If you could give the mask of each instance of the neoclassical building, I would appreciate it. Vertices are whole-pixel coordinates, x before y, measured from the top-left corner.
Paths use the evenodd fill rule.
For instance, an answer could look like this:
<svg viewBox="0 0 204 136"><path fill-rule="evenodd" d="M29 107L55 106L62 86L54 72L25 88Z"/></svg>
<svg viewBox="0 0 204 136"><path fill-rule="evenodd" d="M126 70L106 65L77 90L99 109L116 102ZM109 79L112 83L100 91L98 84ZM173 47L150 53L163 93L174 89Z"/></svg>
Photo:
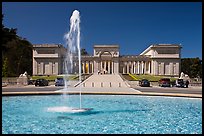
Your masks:
<svg viewBox="0 0 204 136"><path fill-rule="evenodd" d="M119 50L119 45L94 45L93 55L86 55L81 57L81 61L82 71L83 74L98 74L98 72L104 74L116 74L120 73L125 74L129 73L136 74L164 75L170 76L174 76L178 77L180 72L181 54L181 46L176 44L155 44L151 45L141 53L138 55L120 55ZM33 46L33 75L56 75L63 74L65 70L65 62L66 48L59 44L37 44ZM78 67L77 62L74 66L75 67L73 72L78 72Z"/></svg>

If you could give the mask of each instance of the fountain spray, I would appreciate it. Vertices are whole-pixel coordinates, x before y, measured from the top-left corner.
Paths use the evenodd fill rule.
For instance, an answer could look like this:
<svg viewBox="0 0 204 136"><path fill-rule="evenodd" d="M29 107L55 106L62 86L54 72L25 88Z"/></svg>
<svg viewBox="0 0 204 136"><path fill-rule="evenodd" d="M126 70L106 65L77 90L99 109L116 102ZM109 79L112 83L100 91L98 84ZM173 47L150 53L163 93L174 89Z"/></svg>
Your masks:
<svg viewBox="0 0 204 136"><path fill-rule="evenodd" d="M80 108L74 108L65 106L59 107L49 107L48 110L50 112L63 112L72 113L87 112L93 110L93 108L82 108L81 95L81 81L82 83L81 74L81 59L80 40L80 18L79 11L75 10L74 10L70 19L70 30L66 35L65 33L64 37L66 41L67 49L66 57L64 62L65 68L65 75L68 77L69 74L71 74L75 73L77 69L74 67L76 66L75 64L77 61L77 57L78 59L78 70L79 76L80 94ZM67 83L65 78L65 88L63 89L63 93L64 95L66 90L67 92Z"/></svg>
<svg viewBox="0 0 204 136"><path fill-rule="evenodd" d="M66 41L67 48L67 52L66 59L68 62L65 69L66 70L66 74L72 73L74 72L73 68L73 64L75 60L77 57L77 52L78 54L78 60L79 70L78 68L80 87L80 109L81 107L81 80L82 82L81 75L81 59L80 42L80 15L78 10L74 10L70 19L70 30L64 37Z"/></svg>

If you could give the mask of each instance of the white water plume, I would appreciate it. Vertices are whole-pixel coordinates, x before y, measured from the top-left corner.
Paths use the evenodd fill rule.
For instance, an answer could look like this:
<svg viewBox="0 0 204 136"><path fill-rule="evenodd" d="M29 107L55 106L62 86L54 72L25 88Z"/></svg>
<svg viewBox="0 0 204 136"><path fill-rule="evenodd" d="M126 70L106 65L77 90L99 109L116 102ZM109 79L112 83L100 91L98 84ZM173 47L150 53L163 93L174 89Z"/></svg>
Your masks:
<svg viewBox="0 0 204 136"><path fill-rule="evenodd" d="M64 79L65 79L65 88L62 90L66 90L68 89L67 86L68 86L67 79L70 74L74 74L78 73L79 79L80 84L81 82L81 59L80 42L80 16L79 11L75 10L74 10L70 19L70 29L68 33L64 35L64 37L66 41L67 50L66 54L65 63L64 61L65 67L65 75L66 75ZM80 109L81 107L81 84L80 86ZM78 63L77 61L78 59ZM77 67L78 65L78 69ZM64 94L65 96L65 93Z"/></svg>

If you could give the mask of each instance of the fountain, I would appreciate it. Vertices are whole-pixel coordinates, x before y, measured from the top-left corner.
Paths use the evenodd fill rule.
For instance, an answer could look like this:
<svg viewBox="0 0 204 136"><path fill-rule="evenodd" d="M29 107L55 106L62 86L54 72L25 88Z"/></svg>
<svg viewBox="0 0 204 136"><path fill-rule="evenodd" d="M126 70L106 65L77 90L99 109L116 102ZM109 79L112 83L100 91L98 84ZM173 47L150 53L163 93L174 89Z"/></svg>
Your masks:
<svg viewBox="0 0 204 136"><path fill-rule="evenodd" d="M62 89L63 94L63 98L67 98L65 96L67 95L68 91L68 84L67 79L69 75L74 73L75 71L76 73L76 63L78 58L78 68L80 91L79 95L80 100L79 101L80 103L79 108L68 107L64 106L60 107L52 107L48 108L48 111L59 112L67 112L72 113L89 111L93 109L91 108L82 108L81 95L81 80L82 82L81 75L81 60L80 41L80 16L79 11L75 10L74 10L70 19L70 31L66 34L64 35L65 41L66 39L67 51L65 61L65 75L64 77L65 85L64 89Z"/></svg>

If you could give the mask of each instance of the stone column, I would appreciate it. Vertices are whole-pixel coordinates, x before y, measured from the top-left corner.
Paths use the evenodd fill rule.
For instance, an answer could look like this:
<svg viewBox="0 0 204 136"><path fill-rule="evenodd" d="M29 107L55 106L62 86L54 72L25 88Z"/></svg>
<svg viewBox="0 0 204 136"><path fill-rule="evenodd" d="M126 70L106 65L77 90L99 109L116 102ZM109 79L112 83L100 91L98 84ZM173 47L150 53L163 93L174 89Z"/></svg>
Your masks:
<svg viewBox="0 0 204 136"><path fill-rule="evenodd" d="M152 71L153 75L159 75L157 73L158 67L155 61L152 61Z"/></svg>
<svg viewBox="0 0 204 136"><path fill-rule="evenodd" d="M137 70L138 68L138 73L136 74L140 74L140 62L138 60L138 66Z"/></svg>
<svg viewBox="0 0 204 136"><path fill-rule="evenodd" d="M94 67L93 68L93 73L96 73L94 74L98 73L99 68L98 64L99 65L98 61L94 60L93 63Z"/></svg>
<svg viewBox="0 0 204 136"><path fill-rule="evenodd" d="M142 72L144 75L145 71L145 61L142 61Z"/></svg>
<svg viewBox="0 0 204 136"><path fill-rule="evenodd" d="M151 75L155 75L155 73L154 62L155 61L151 60Z"/></svg>
<svg viewBox="0 0 204 136"><path fill-rule="evenodd" d="M150 71L151 63L149 60L148 65L148 72L150 75Z"/></svg>
<svg viewBox="0 0 204 136"><path fill-rule="evenodd" d="M129 62L127 62L127 75L129 72Z"/></svg>
<svg viewBox="0 0 204 136"><path fill-rule="evenodd" d="M123 74L125 74L125 67L123 63Z"/></svg>
<svg viewBox="0 0 204 136"><path fill-rule="evenodd" d="M84 63L84 71L85 69L84 73L86 74L87 73L86 70L86 60Z"/></svg>
<svg viewBox="0 0 204 136"><path fill-rule="evenodd" d="M118 60L115 60L114 63L114 71L117 75L118 73L119 68L119 64Z"/></svg>
<svg viewBox="0 0 204 136"><path fill-rule="evenodd" d="M93 62L91 60L90 64L91 70L90 72L93 73Z"/></svg>
<svg viewBox="0 0 204 136"><path fill-rule="evenodd" d="M124 70L125 68L125 74L127 74L127 64L128 66L127 62L123 62L125 63Z"/></svg>
<svg viewBox="0 0 204 136"><path fill-rule="evenodd" d="M147 64L145 60L144 62L144 74L146 74L146 69L147 67L146 66Z"/></svg>
<svg viewBox="0 0 204 136"><path fill-rule="evenodd" d="M106 72L106 61L104 61L104 69Z"/></svg>
<svg viewBox="0 0 204 136"><path fill-rule="evenodd" d="M176 70L175 74L178 75L179 75L179 74L180 70L179 72L180 67L179 69L179 63L176 63Z"/></svg>
<svg viewBox="0 0 204 136"><path fill-rule="evenodd" d="M136 72L135 61L133 63L133 72L135 75Z"/></svg>
<svg viewBox="0 0 204 136"><path fill-rule="evenodd" d="M176 64L174 62L173 64L173 68L172 72L173 70L172 74L175 75L176 68Z"/></svg>
<svg viewBox="0 0 204 136"><path fill-rule="evenodd" d="M55 62L52 62L52 74L56 74L55 71ZM61 73L61 72L60 71L60 73Z"/></svg>
<svg viewBox="0 0 204 136"><path fill-rule="evenodd" d="M108 72L110 75L110 61L108 61Z"/></svg>
<svg viewBox="0 0 204 136"><path fill-rule="evenodd" d="M40 74L43 75L44 73L43 62L41 62L40 65Z"/></svg>
<svg viewBox="0 0 204 136"><path fill-rule="evenodd" d="M102 68L103 64L102 66L103 61L101 59L101 68L100 70L102 73L103 67Z"/></svg>
<svg viewBox="0 0 204 136"><path fill-rule="evenodd" d="M112 74L114 74L114 61L112 61Z"/></svg>
<svg viewBox="0 0 204 136"><path fill-rule="evenodd" d="M144 64L142 60L141 63L141 74L144 74Z"/></svg>
<svg viewBox="0 0 204 136"><path fill-rule="evenodd" d="M169 67L170 69L170 75L173 75L173 63L171 62Z"/></svg>
<svg viewBox="0 0 204 136"><path fill-rule="evenodd" d="M97 63L98 68L97 66L97 73L99 69L100 72L101 65L100 67L101 63L99 60Z"/></svg>
<svg viewBox="0 0 204 136"><path fill-rule="evenodd" d="M55 64L55 70L58 75L59 73L59 63L57 61Z"/></svg>
<svg viewBox="0 0 204 136"><path fill-rule="evenodd" d="M86 75L86 60L84 63L84 72Z"/></svg>
<svg viewBox="0 0 204 136"><path fill-rule="evenodd" d="M34 58L33 56L33 75L37 75L37 70L38 64Z"/></svg>
<svg viewBox="0 0 204 136"><path fill-rule="evenodd" d="M85 71L84 67L85 63L83 61L82 64L82 73L85 74Z"/></svg>
<svg viewBox="0 0 204 136"><path fill-rule="evenodd" d="M133 62L131 62L131 73L132 75L134 70L133 67Z"/></svg>
<svg viewBox="0 0 204 136"><path fill-rule="evenodd" d="M153 65L155 69L154 68L155 73L153 74L158 75L159 73L158 66L158 62L156 61L154 61Z"/></svg>
<svg viewBox="0 0 204 136"><path fill-rule="evenodd" d="M138 65L137 67L137 62L135 62L135 74L139 73L138 72L138 67L137 69Z"/></svg>
<svg viewBox="0 0 204 136"><path fill-rule="evenodd" d="M141 65L141 74L144 74L144 62L142 60Z"/></svg>
<svg viewBox="0 0 204 136"><path fill-rule="evenodd" d="M162 62L161 65L161 74L164 75L165 73L164 74L165 67L164 66L164 62Z"/></svg>
<svg viewBox="0 0 204 136"><path fill-rule="evenodd" d="M94 65L93 61L91 62L92 70L91 68L91 73L94 73L93 69L94 71Z"/></svg>
<svg viewBox="0 0 204 136"><path fill-rule="evenodd" d="M52 67L52 62L50 60L49 65L49 70L48 74L51 75L53 74Z"/></svg>

